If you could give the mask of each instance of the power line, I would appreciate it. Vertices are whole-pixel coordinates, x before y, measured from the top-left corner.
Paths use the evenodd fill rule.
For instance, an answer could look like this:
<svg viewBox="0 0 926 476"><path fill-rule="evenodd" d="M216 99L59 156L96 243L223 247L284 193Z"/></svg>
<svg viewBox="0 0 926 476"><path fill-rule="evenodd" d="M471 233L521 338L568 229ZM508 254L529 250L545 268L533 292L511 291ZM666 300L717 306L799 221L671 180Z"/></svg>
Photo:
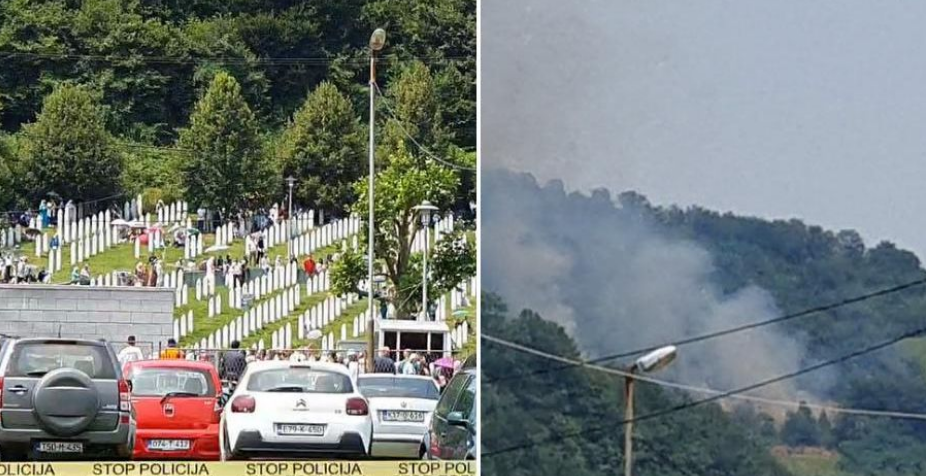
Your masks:
<svg viewBox="0 0 926 476"><path fill-rule="evenodd" d="M784 374L698 400L691 401L662 410L653 412L631 419L622 420L617 422L578 431L572 431L550 436L537 441L510 446L498 450L482 453L482 457L490 457L539 446L558 442L564 440L606 430L612 430L617 426L653 419L744 393L797 377L826 367L838 364L863 355L888 347L908 338L919 336L926 332L926 328L919 328L896 337L845 355L800 369L796 371Z"/></svg>
<svg viewBox="0 0 926 476"><path fill-rule="evenodd" d="M631 377L638 381L649 383L663 387L699 393L716 395L723 394L724 391L710 388L693 386L655 378L642 374L631 373L627 371L593 364L587 364L575 359L571 359L489 335L483 334L482 338L513 350L547 359L562 362L596 371L623 377ZM926 420L926 413L901 412L840 407L809 403L805 401L772 399L746 394L736 394L729 396L729 398L759 403L768 405L792 408L803 406L816 410L845 414L900 419Z"/></svg>
<svg viewBox="0 0 926 476"><path fill-rule="evenodd" d="M428 157L446 166L460 170L477 171L475 167L462 166L451 162L437 156L417 141L404 127L394 111L389 104L389 102L376 83L373 83L382 101L390 115L391 118L395 120L398 127L405 137L418 147Z"/></svg>
<svg viewBox="0 0 926 476"><path fill-rule="evenodd" d="M761 327L783 322L805 316L829 311L875 298L895 293L918 286L926 284L926 278L922 278L913 281L824 305L814 307L774 318L695 336L664 344L654 345L634 350L597 357L593 359L585 360L584 363L599 363L632 356L652 351L668 345L673 345L677 347L707 340ZM488 381L494 383L509 380L519 380L530 376L556 372L574 367L574 365L565 365L531 372L504 376Z"/></svg>

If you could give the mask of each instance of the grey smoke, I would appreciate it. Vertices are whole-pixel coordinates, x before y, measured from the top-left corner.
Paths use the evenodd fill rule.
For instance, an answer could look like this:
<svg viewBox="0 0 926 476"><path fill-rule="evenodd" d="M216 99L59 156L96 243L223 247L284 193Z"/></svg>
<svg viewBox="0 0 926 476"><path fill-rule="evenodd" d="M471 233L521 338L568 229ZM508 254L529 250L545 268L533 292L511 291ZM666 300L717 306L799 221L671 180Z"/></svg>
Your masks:
<svg viewBox="0 0 926 476"><path fill-rule="evenodd" d="M500 294L513 310L528 308L565 327L589 357L612 354L777 316L780 312L768 292L750 286L728 296L721 293L713 278L713 256L695 243L667 237L637 216L619 208L609 193L600 189L589 195L567 194L562 183L554 181L542 188L528 175L492 170L483 172L482 223L484 241L481 268L483 289ZM801 367L805 352L799 340L771 327L681 347L678 360L662 376L689 384L728 390ZM774 398L793 398L799 390L790 384L767 388L761 395Z"/></svg>

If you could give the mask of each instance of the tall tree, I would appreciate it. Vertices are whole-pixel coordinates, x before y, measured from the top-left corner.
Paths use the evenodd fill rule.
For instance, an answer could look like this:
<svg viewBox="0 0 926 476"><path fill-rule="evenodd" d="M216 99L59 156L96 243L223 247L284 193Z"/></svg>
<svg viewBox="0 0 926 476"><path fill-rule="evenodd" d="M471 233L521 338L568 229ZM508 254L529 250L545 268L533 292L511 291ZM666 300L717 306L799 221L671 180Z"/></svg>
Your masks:
<svg viewBox="0 0 926 476"><path fill-rule="evenodd" d="M422 224L414 208L426 199L445 211L449 206L459 185L459 177L454 171L431 162L419 163L406 151L400 150L390 157L387 167L376 175L374 199L375 223L375 256L385 262L387 276L396 293L397 310L402 315L410 315L416 308L417 303L410 297L421 289L403 287L403 278L410 271L413 241ZM354 207L355 211L362 216L366 217L368 190L366 182L362 180L355 185L359 198Z"/></svg>
<svg viewBox="0 0 926 476"><path fill-rule="evenodd" d="M318 209L335 216L343 214L356 199L354 183L364 175L364 135L349 100L330 83L324 82L309 95L304 104L296 113L284 135L280 151L280 160L284 175L292 175L298 179L294 189L294 198L298 203Z"/></svg>
<svg viewBox="0 0 926 476"><path fill-rule="evenodd" d="M272 169L261 155L261 143L254 115L242 95L239 83L227 73L219 72L213 79L209 88L203 97L196 105L190 121L190 127L181 132L180 147L189 151L189 158L183 161L183 180L188 199L195 204L223 212L233 212L253 201L265 198L273 192Z"/></svg>
<svg viewBox="0 0 926 476"><path fill-rule="evenodd" d="M45 99L42 110L35 123L26 126L23 132L22 150L25 168L28 172L28 198L35 200L45 197L49 192L55 192L66 199L91 200L110 196L120 191L121 158L112 147L112 139L105 127L104 115L90 91L86 87L61 84Z"/></svg>

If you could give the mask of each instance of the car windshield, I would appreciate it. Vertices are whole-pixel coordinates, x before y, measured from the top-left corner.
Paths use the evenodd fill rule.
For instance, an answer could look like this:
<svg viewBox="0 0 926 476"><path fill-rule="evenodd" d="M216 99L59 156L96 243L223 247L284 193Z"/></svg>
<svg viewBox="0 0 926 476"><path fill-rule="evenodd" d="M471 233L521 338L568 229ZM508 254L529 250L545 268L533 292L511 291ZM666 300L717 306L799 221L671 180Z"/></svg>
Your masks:
<svg viewBox="0 0 926 476"><path fill-rule="evenodd" d="M440 396L439 391L434 383L428 379L417 379L394 377L361 377L358 382L359 390L366 398L385 397L408 398L416 398L432 400L438 400Z"/></svg>
<svg viewBox="0 0 926 476"><path fill-rule="evenodd" d="M248 391L271 392L318 393L335 393L340 394L353 392L353 387L349 376L335 372L305 367L294 366L287 368L281 368L256 371L249 377L247 387Z"/></svg>
<svg viewBox="0 0 926 476"><path fill-rule="evenodd" d="M134 367L131 372L132 390L132 395L145 397L184 396L191 397L214 396L216 392L212 378L207 372L199 370L175 368L143 367Z"/></svg>
<svg viewBox="0 0 926 476"><path fill-rule="evenodd" d="M20 344L15 347L7 373L10 377L40 377L53 370L61 368L73 368L83 372L92 378L103 379L116 379L116 371L111 357L106 348L98 345L89 345L77 343L45 343L37 342Z"/></svg>

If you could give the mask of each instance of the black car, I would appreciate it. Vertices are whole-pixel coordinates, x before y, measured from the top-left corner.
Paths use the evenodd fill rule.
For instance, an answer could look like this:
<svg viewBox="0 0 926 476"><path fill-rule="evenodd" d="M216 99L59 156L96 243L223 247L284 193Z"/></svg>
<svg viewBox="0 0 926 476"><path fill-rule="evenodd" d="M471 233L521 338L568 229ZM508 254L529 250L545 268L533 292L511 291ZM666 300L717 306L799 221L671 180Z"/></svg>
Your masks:
<svg viewBox="0 0 926 476"><path fill-rule="evenodd" d="M438 403L431 419L429 430L425 435L421 451L423 459L461 460L474 460L476 453L477 408L476 399L478 384L478 373L475 358L469 358L465 363L460 372L453 377L446 387Z"/></svg>

